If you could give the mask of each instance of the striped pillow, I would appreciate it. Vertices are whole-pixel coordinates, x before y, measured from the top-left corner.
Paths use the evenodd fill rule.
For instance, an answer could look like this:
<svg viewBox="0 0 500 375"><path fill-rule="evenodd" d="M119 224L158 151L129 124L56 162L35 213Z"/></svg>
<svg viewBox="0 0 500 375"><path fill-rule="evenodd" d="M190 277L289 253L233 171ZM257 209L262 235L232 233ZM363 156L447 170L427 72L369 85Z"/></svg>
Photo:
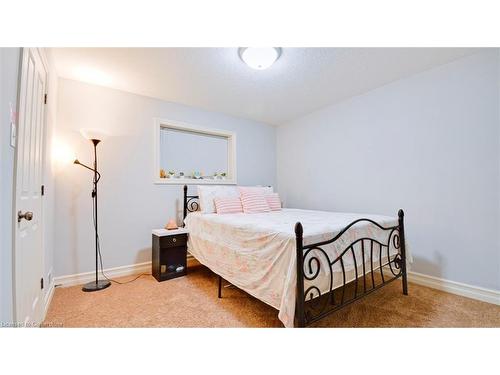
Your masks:
<svg viewBox="0 0 500 375"><path fill-rule="evenodd" d="M280 198L278 193L273 193L264 196L266 200L271 211L276 211L281 210L281 203Z"/></svg>
<svg viewBox="0 0 500 375"><path fill-rule="evenodd" d="M239 192L236 186L217 186L213 185L211 186L198 186L198 194L199 198L200 210L203 213L215 213L216 211L214 203L214 198L219 197L239 197Z"/></svg>
<svg viewBox="0 0 500 375"><path fill-rule="evenodd" d="M250 192L241 192L240 199L241 197L241 201L243 208L243 213L255 213L270 212L270 208L263 194L256 193Z"/></svg>
<svg viewBox="0 0 500 375"><path fill-rule="evenodd" d="M239 197L215 197L214 202L217 215L218 214L243 213L243 210L241 201Z"/></svg>

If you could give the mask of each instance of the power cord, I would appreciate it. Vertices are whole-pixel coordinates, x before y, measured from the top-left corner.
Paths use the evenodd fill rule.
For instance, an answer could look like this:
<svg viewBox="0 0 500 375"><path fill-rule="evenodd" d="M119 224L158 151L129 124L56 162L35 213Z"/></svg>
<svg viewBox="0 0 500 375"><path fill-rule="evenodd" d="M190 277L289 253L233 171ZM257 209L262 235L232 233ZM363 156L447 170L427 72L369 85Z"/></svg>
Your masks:
<svg viewBox="0 0 500 375"><path fill-rule="evenodd" d="M103 262L101 253L100 244L100 240L99 235L97 231L97 227L96 214L95 208L94 199L97 199L95 195L93 194L92 206L93 214L93 223L97 238L97 245L98 255L100 266L100 271L104 278L109 281L121 285L127 284L135 281L138 279L143 276L150 276L152 275L148 273L144 273L140 274L133 279L128 281L122 282L109 278L104 272L103 266Z"/></svg>

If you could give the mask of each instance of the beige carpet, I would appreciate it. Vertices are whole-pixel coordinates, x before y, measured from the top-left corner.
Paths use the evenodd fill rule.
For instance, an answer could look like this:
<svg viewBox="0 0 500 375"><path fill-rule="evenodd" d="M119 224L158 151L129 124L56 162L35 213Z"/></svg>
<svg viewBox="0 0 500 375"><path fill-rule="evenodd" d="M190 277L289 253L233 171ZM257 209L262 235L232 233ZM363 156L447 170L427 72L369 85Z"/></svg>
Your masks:
<svg viewBox="0 0 500 375"><path fill-rule="evenodd" d="M108 289L93 293L83 293L80 287L56 288L45 322L46 326L77 327L283 327L277 316L277 310L233 287L223 289L223 299L217 299L217 277L203 266L190 267L187 276L159 283L151 276L144 276L130 284L122 285L114 284ZM500 327L500 307L413 284L409 285L409 296L402 296L400 280L398 280L373 293L365 298L342 309L312 326L321 327Z"/></svg>

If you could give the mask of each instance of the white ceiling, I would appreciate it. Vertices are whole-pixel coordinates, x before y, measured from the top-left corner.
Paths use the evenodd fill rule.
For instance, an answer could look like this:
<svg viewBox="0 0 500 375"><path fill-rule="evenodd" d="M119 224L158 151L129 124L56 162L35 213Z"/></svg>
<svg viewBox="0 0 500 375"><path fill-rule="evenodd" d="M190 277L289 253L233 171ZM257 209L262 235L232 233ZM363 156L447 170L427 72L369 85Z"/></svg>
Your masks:
<svg viewBox="0 0 500 375"><path fill-rule="evenodd" d="M368 91L393 81L476 52L478 49L454 48L283 48L281 57L271 68L262 71L250 69L239 59L237 48L54 48L53 53L58 74L62 77L101 85L134 93L276 125L282 124L325 106Z"/></svg>

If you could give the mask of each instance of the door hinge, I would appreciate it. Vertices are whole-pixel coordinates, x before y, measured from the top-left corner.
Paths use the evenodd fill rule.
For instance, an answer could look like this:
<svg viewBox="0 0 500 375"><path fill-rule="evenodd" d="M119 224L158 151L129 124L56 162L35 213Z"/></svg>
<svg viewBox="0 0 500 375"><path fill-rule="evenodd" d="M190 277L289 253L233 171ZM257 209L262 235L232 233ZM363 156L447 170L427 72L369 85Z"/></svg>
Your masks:
<svg viewBox="0 0 500 375"><path fill-rule="evenodd" d="M40 281L41 290L42 289L44 289L44 281L43 276Z"/></svg>
<svg viewBox="0 0 500 375"><path fill-rule="evenodd" d="M41 185L41 195L44 196L45 190L45 189L44 185Z"/></svg>
<svg viewBox="0 0 500 375"><path fill-rule="evenodd" d="M44 97L44 104L47 104L47 96L49 95L45 94Z"/></svg>

